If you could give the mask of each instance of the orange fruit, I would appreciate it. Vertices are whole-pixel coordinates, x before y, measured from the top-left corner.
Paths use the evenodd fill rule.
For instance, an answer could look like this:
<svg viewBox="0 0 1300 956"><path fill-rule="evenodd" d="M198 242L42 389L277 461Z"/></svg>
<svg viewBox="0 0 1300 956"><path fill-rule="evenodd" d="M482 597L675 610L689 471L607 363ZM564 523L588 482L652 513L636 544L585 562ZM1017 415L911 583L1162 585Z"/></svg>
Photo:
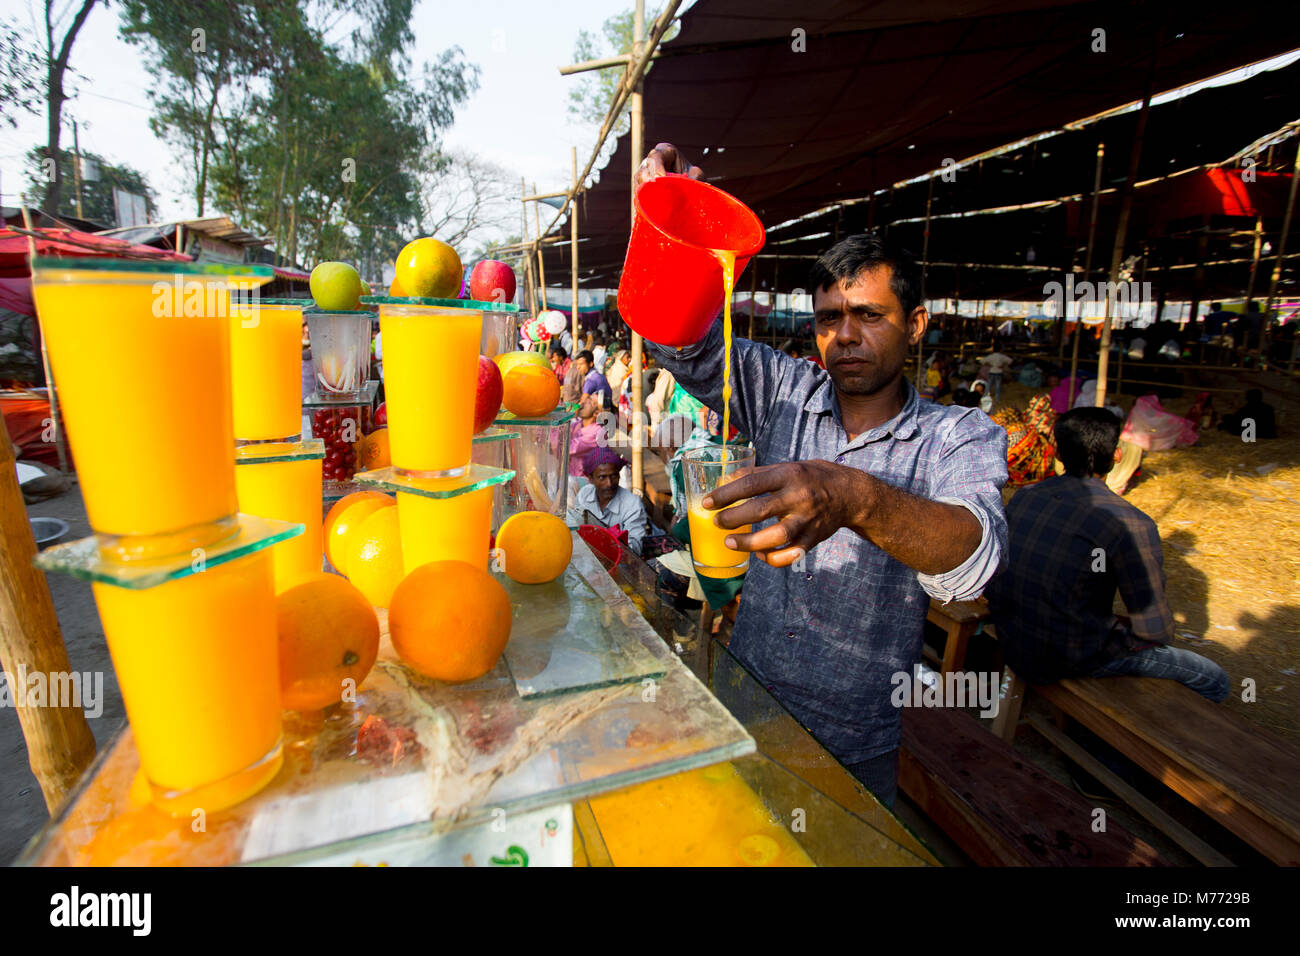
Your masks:
<svg viewBox="0 0 1300 956"><path fill-rule="evenodd" d="M405 297L406 293L403 291L401 286L395 276L389 286L388 295L391 297Z"/></svg>
<svg viewBox="0 0 1300 956"><path fill-rule="evenodd" d="M276 597L276 605L282 706L288 710L307 711L318 710L340 701L347 680L352 680L351 689L358 687L373 667L378 652L380 631L377 616L372 606L356 587L338 576L319 573L302 580Z"/></svg>
<svg viewBox="0 0 1300 956"><path fill-rule="evenodd" d="M464 562L438 560L415 568L395 589L389 611L389 633L394 648L404 662L423 675L450 682L474 680L492 670L509 640L513 609L504 587L484 570Z"/></svg>
<svg viewBox="0 0 1300 956"><path fill-rule="evenodd" d="M394 591L404 574L397 507L381 507L363 519L348 536L346 557L348 578L372 605L388 607Z"/></svg>
<svg viewBox="0 0 1300 956"><path fill-rule="evenodd" d="M361 438L354 446L358 471L366 471L389 467L391 463L388 428L381 428Z"/></svg>
<svg viewBox="0 0 1300 956"><path fill-rule="evenodd" d="M436 238L424 237L408 243L400 252L395 263L395 279L407 296L456 299L459 295L463 278L463 267L458 255L450 245Z"/></svg>
<svg viewBox="0 0 1300 956"><path fill-rule="evenodd" d="M520 364L511 369L503 378L503 403L507 410L522 418L534 418L548 415L559 403L561 390L559 381L550 369L528 364Z"/></svg>
<svg viewBox="0 0 1300 956"><path fill-rule="evenodd" d="M348 572L346 567L347 545L348 536L365 518L381 508L397 505L395 499L379 491L362 491L349 494L338 500L326 515L323 532L326 556L335 569L346 576Z"/></svg>
<svg viewBox="0 0 1300 956"><path fill-rule="evenodd" d="M495 548L498 552L497 559L502 571L514 581L525 584L539 584L553 581L563 573L572 556L572 540L570 532L563 519L544 512L528 511L514 514L502 524L496 535Z"/></svg>

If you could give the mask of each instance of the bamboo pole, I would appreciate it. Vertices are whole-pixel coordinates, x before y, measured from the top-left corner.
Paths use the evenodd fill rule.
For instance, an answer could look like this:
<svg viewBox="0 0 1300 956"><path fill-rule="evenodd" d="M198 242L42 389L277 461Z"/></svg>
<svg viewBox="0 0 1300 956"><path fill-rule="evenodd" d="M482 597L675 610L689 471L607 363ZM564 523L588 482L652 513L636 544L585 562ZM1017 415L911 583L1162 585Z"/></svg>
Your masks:
<svg viewBox="0 0 1300 956"><path fill-rule="evenodd" d="M1085 257L1084 282L1091 282L1091 268L1095 243L1095 236L1099 213L1100 189L1105 150L1104 142L1099 141L1097 149L1089 229ZM1076 380L1079 357L1079 345L1083 328L1082 315L1082 305L1076 317L1075 329L1072 339L1070 377L1067 391L1070 395L1070 403L1072 408L1076 387ZM1064 302L1063 313L1067 318L1072 302Z"/></svg>
<svg viewBox="0 0 1300 956"><path fill-rule="evenodd" d="M64 440L64 432L58 398L42 325L38 313L37 320L42 365L50 411L50 420L54 430L55 451L60 471L66 474L69 470ZM32 227L30 215L25 197L21 197L22 215L28 239L29 261L29 275L36 256L35 238L38 234Z"/></svg>
<svg viewBox="0 0 1300 956"><path fill-rule="evenodd" d="M932 202L934 187L934 176L932 172L929 180L927 196L923 240L921 280L921 305L925 307L926 295L926 283L928 271L928 251L930 235ZM915 386L918 392L922 385L922 372L924 361L924 333L917 343L917 366Z"/></svg>
<svg viewBox="0 0 1300 956"><path fill-rule="evenodd" d="M0 417L0 664L8 676L9 692L18 715L28 750L28 761L42 791L49 812L53 815L95 756L95 743L83 710L69 701L47 696L43 705L28 706L28 675L42 675L49 690L53 675L70 673L71 668L48 586L42 573L32 563L37 551L18 482L10 437Z"/></svg>
<svg viewBox="0 0 1300 956"><path fill-rule="evenodd" d="M754 336L754 329L756 305L757 266L757 262L750 262L751 286L750 308L749 325L749 331L748 338L753 342Z"/></svg>
<svg viewBox="0 0 1300 956"><path fill-rule="evenodd" d="M1130 152L1128 173L1123 188L1108 278L1112 290L1118 281L1134 194L1134 188L1137 178L1154 85L1156 65L1163 42L1164 30L1162 25L1155 42L1141 107L1138 114L1133 141ZM1109 293L1106 298L1100 346L1095 407L1105 407L1108 368L1112 321L1112 298Z"/></svg>
<svg viewBox="0 0 1300 956"><path fill-rule="evenodd" d="M538 279L540 291L540 307L539 311L547 308L545 273L544 270L543 251L539 240L535 246L537 258ZM538 206L535 202L533 206L534 216L534 223L538 241L542 236ZM537 186L535 182L532 187L535 194L537 191Z"/></svg>
<svg viewBox="0 0 1300 956"><path fill-rule="evenodd" d="M527 298L530 312L534 318L537 314L535 292L535 285L533 274L531 241L529 235L527 212L527 186L525 181L521 176L521 206L522 246Z"/></svg>
<svg viewBox="0 0 1300 956"><path fill-rule="evenodd" d="M1264 319L1261 334L1261 354L1267 359L1270 336L1270 323L1269 316L1276 294L1281 274L1282 262L1289 236L1297 193L1297 182L1300 178L1300 140L1298 140L1296 157L1293 169L1287 205L1284 214L1276 258L1271 275L1268 295L1263 312ZM1296 351L1294 347L1288 371L1293 371L1296 359Z"/></svg>
<svg viewBox="0 0 1300 956"><path fill-rule="evenodd" d="M576 146L571 148L573 183L572 187L574 199L571 203L570 218L571 230L571 274L572 296L572 337L576 346L579 334L579 317L578 294L579 290L578 253L578 205L576 198L578 194L579 184L577 178L577 151Z"/></svg>
<svg viewBox="0 0 1300 956"><path fill-rule="evenodd" d="M644 0L635 0L632 58L639 64L631 97L630 149L632 182L635 183L637 170L644 155L644 128L642 78L646 64L643 59L643 47L645 31ZM643 343L641 335L634 330L631 337L632 393L633 420L631 424L632 456L632 490L639 496L644 496L643 467L643 446L645 439L643 432L644 407ZM635 185L630 192L631 210L631 222L635 222ZM633 79L630 72L628 79Z"/></svg>

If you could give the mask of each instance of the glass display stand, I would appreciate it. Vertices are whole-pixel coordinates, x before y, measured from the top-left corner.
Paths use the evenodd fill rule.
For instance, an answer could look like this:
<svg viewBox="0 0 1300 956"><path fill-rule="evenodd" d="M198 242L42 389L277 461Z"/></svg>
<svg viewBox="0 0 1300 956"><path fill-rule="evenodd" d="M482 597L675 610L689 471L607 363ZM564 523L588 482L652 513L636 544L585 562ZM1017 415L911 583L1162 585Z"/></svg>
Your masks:
<svg viewBox="0 0 1300 956"><path fill-rule="evenodd" d="M372 379L364 384L358 392L350 395L341 395L325 392L317 388L309 395L302 399L302 409L328 408L354 406L373 407L378 392L379 382Z"/></svg>
<svg viewBox="0 0 1300 956"><path fill-rule="evenodd" d="M308 439L303 441L289 442L260 442L237 445L235 452L235 465L243 465L289 462L324 458L325 452L324 442L320 439Z"/></svg>
<svg viewBox="0 0 1300 956"><path fill-rule="evenodd" d="M94 535L49 548L37 554L33 564L44 570L68 574L83 580L137 590L155 587L240 558L301 534L306 530L302 524L238 514L231 519L233 534L214 544L156 559L127 562L105 560L100 549L100 538Z"/></svg>
<svg viewBox="0 0 1300 956"><path fill-rule="evenodd" d="M453 498L509 481L515 476L514 471L471 463L463 475L443 478L425 478L400 473L396 468L390 467L356 474L353 480L361 486L381 489L385 491L410 494L437 499Z"/></svg>
<svg viewBox="0 0 1300 956"><path fill-rule="evenodd" d="M387 614L380 610L381 644L377 666L357 690L356 699L317 714L286 714L283 771L263 792L228 810L208 814L204 833L192 832L189 820L169 821L148 806L133 810L128 794L139 762L129 727L108 744L58 813L28 847L19 862L29 865L65 865L85 862L87 845L106 828L128 827L141 834L120 856L121 864L215 865L260 862L287 864L336 860L340 846L354 854L491 822L503 811L510 817L663 776L738 758L754 751L754 740L667 648L604 571L584 543L575 537L571 568L609 608L612 623L659 661L662 678L559 695L520 698L505 659L483 678L457 686L421 678L398 661L387 636ZM530 605L540 616L551 597L539 592Z"/></svg>

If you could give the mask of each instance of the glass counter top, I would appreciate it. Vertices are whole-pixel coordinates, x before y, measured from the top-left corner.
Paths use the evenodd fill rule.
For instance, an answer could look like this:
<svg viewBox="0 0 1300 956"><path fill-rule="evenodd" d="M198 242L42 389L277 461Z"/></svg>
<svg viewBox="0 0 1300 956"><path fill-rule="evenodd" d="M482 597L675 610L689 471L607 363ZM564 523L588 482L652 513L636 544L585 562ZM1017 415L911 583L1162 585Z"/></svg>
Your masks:
<svg viewBox="0 0 1300 956"><path fill-rule="evenodd" d="M505 657L484 678L457 686L425 679L404 667L393 653L382 609L380 659L351 701L314 715L285 713L284 768L269 788L230 810L207 814L203 832L194 832L188 819L173 821L150 806L133 807L129 794L139 761L129 726L106 746L61 810L28 847L19 862L28 865L64 865L88 863L218 865L259 862L304 863L330 858L339 846L374 846L474 826L657 778L741 757L754 751L754 740L663 644L576 535L571 569L606 603L622 636L639 643L664 676L561 694L521 698ZM539 617L549 599L541 591L534 599Z"/></svg>

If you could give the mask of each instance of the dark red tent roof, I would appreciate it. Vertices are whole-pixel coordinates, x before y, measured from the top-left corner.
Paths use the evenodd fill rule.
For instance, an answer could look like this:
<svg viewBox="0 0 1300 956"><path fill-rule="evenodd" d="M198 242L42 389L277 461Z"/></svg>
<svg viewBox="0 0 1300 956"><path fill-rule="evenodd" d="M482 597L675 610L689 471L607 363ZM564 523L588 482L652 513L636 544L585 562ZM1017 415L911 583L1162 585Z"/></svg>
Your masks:
<svg viewBox="0 0 1300 956"><path fill-rule="evenodd" d="M1141 98L1150 76L1156 91L1170 89L1281 53L1296 45L1294 32L1280 28L1272 7L1193 0L1106 0L1084 3L1061 0L998 0L972 5L954 0L801 0L701 0L682 16L680 34L666 45L644 81L645 143L672 140L706 170L706 176L749 204L768 227L939 168L944 158L963 159ZM580 262L583 284L610 285L616 282L628 234L630 163L628 136L623 137L580 210ZM567 247L546 250L547 272L567 270ZM1094 52L1096 30L1104 31L1105 52Z"/></svg>

